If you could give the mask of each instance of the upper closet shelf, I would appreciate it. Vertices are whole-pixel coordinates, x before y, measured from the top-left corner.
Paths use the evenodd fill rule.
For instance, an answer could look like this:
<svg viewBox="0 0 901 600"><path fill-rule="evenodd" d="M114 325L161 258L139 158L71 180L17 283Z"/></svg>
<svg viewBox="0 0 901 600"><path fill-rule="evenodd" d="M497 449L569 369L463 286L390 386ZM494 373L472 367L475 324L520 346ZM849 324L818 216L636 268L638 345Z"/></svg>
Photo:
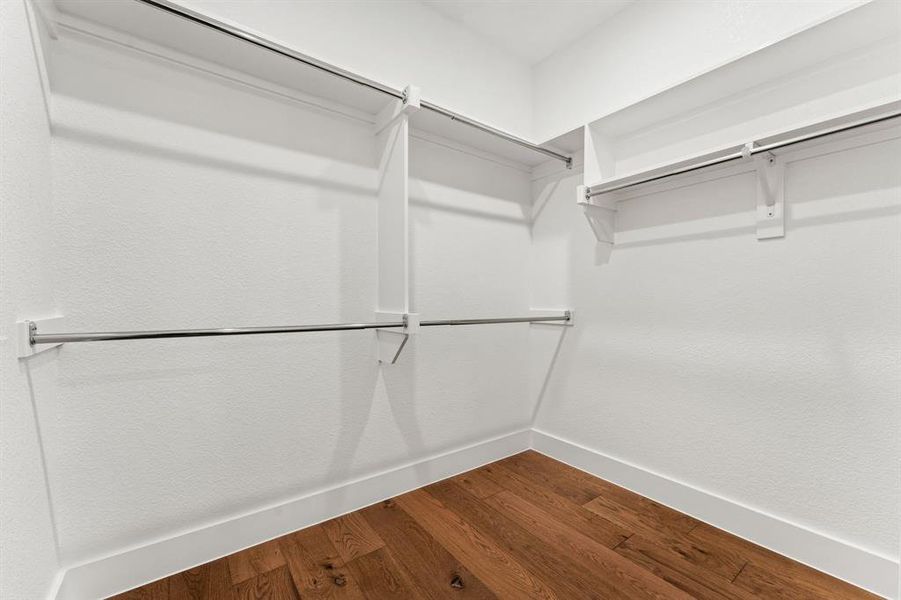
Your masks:
<svg viewBox="0 0 901 600"><path fill-rule="evenodd" d="M757 238L782 237L784 229L783 190L784 165L810 145L859 137L866 127L893 126L901 112L901 31L897 4L877 1L860 6L623 109L593 121L583 128L584 166L583 183L576 196L599 243L613 244L615 235L615 212L619 201L660 190L664 180L678 175L681 186L729 174L751 171L757 172Z"/></svg>
<svg viewBox="0 0 901 600"><path fill-rule="evenodd" d="M108 3L88 2L76 0L56 0L56 5L63 16L71 16L125 35L268 82L375 116L386 106L386 101L404 99L403 91L329 64L245 29L186 8L167 0L135 0ZM425 100L419 100L421 109L411 121L413 127L526 166L534 166L550 159L560 161L570 168L572 161L570 156L555 149L539 145Z"/></svg>
<svg viewBox="0 0 901 600"><path fill-rule="evenodd" d="M716 156L744 145L886 105L901 99L901 25L895 3L879 1L868 3L753 52L632 105L588 123L584 129L585 155L584 185L591 187L606 186L704 156Z"/></svg>

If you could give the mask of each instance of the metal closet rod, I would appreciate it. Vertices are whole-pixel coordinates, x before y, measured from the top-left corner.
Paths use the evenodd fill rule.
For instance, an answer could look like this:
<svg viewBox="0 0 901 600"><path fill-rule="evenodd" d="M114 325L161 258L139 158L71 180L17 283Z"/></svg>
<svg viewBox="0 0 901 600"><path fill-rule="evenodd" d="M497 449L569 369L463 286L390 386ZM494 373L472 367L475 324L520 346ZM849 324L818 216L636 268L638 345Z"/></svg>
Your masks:
<svg viewBox="0 0 901 600"><path fill-rule="evenodd" d="M202 13L183 7L168 0L136 0L139 2L180 17L240 40L315 68L334 76L401 100L406 99L403 92L306 55L287 47L211 17ZM564 162L568 168L572 166L572 157L539 146L521 138L484 124L429 102L421 101L421 107L505 140Z"/></svg>
<svg viewBox="0 0 901 600"><path fill-rule="evenodd" d="M722 156L674 169L658 174L623 183L606 186L592 186L586 194L587 198L660 180L673 176L698 170L708 167L737 160L758 154L768 152L792 145L812 140L901 117L901 111L894 112L864 119L847 124L836 126L789 138L776 142L759 146L751 146L747 151L743 150L729 153Z"/></svg>
<svg viewBox="0 0 901 600"><path fill-rule="evenodd" d="M206 329L158 330L109 332L67 333L39 333L34 322L29 323L29 340L32 345L40 344L155 339L202 337L287 333L295 333L396 328L403 328L407 326L406 321L375 323L347 323L289 326ZM488 324L550 322L569 321L572 315L568 310L563 315L553 316L515 317L471 319L455 319L420 321L420 327L477 325Z"/></svg>

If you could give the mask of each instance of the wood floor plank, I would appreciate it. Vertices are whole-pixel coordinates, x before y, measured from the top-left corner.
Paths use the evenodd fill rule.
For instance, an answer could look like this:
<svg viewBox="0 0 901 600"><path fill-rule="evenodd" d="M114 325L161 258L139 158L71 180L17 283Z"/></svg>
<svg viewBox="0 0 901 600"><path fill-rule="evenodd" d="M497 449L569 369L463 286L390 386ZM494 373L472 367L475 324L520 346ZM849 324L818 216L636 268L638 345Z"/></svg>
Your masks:
<svg viewBox="0 0 901 600"><path fill-rule="evenodd" d="M320 524L328 534L331 541L343 559L347 562L383 547L384 543L359 513L351 513Z"/></svg>
<svg viewBox="0 0 901 600"><path fill-rule="evenodd" d="M539 598L548 600L558 598L545 583L536 577L493 541L454 512L448 509L431 495L423 490L418 490L396 498L398 505L446 548L460 560L500 597L511 598Z"/></svg>
<svg viewBox="0 0 901 600"><path fill-rule="evenodd" d="M143 586L108 598L108 600L169 600L169 579L167 578L147 584Z"/></svg>
<svg viewBox="0 0 901 600"><path fill-rule="evenodd" d="M323 528L318 526L305 529L279 539L280 547L295 586L302 598L345 600L361 600L365 597L358 583L347 568L344 560L340 555Z"/></svg>
<svg viewBox="0 0 901 600"><path fill-rule="evenodd" d="M397 562L386 547L383 547L361 555L349 562L347 566L364 591L367 600L387 600L393 598L400 600L421 600L426 598L417 587L412 583L404 569Z"/></svg>
<svg viewBox="0 0 901 600"><path fill-rule="evenodd" d="M675 536L685 535L695 527L697 523L685 514L685 519L674 519L671 514L673 510L656 503L649 503L642 509L637 509L622 504L609 496L601 495L582 505L588 510L628 530L638 533L643 533L649 536L664 534Z"/></svg>
<svg viewBox="0 0 901 600"><path fill-rule="evenodd" d="M568 522L593 539L611 548L617 545L632 534L631 530L612 522L565 498L544 487L533 485L529 480L499 464L484 466L480 471L501 487L541 507L557 520Z"/></svg>
<svg viewBox="0 0 901 600"><path fill-rule="evenodd" d="M565 493L572 496L574 502L581 504L590 500L604 492L605 488L601 480L575 468L550 458L533 450L529 450L508 458L504 463L510 467L530 473L545 480L549 486L556 488L559 493Z"/></svg>
<svg viewBox="0 0 901 600"><path fill-rule="evenodd" d="M230 570L227 558L222 558L208 563L209 569L210 584L209 587L211 600L215 599L234 600L235 596L230 575Z"/></svg>
<svg viewBox="0 0 901 600"><path fill-rule="evenodd" d="M687 536L710 545L716 545L721 553L729 553L748 562L735 581L736 585L754 593L776 594L776 588L783 589L777 597L794 598L805 592L810 597L837 598L860 598L873 599L878 597L850 584L759 546L707 524L701 524Z"/></svg>
<svg viewBox="0 0 901 600"><path fill-rule="evenodd" d="M510 554L521 564L547 584L561 598L627 598L626 594L616 588L613 582L596 576L568 555L549 545L516 522L466 491L453 482L444 481L425 488L449 508L458 514Z"/></svg>
<svg viewBox="0 0 901 600"><path fill-rule="evenodd" d="M734 585L749 592L759 598L771 598L777 600L829 600L878 599L879 597L849 585L823 586L821 581L804 577L796 578L787 573L771 571L749 562L735 580Z"/></svg>
<svg viewBox="0 0 901 600"><path fill-rule="evenodd" d="M635 545L642 541L644 546L651 543L657 548L659 556L666 556L676 560L685 561L696 567L719 577L724 581L731 582L747 562L746 558L733 551L725 550L718 544L703 540L694 538L690 534L675 534L668 530L662 529L657 532L644 528L629 540Z"/></svg>
<svg viewBox="0 0 901 600"><path fill-rule="evenodd" d="M745 591L732 585L731 578L725 578L689 560L668 548L660 546L636 534L625 541L615 549L617 553L653 573L660 578L700 600L749 600L754 597Z"/></svg>
<svg viewBox="0 0 901 600"><path fill-rule="evenodd" d="M271 540L262 544L249 548L228 556L228 565L233 584L237 584L277 568L285 565L284 558L281 553L277 540Z"/></svg>
<svg viewBox="0 0 901 600"><path fill-rule="evenodd" d="M286 566L282 566L241 582L234 587L237 600L299 600L299 596L293 583L289 572Z"/></svg>
<svg viewBox="0 0 901 600"><path fill-rule="evenodd" d="M169 577L169 600L232 600L234 596L233 584L230 575L227 559L221 559Z"/></svg>
<svg viewBox="0 0 901 600"><path fill-rule="evenodd" d="M452 478L450 479L460 485L478 498L485 498L501 491L503 488L496 483L481 470L475 469Z"/></svg>
<svg viewBox="0 0 901 600"><path fill-rule="evenodd" d="M539 459L540 455L532 451L529 451L506 458L495 464L505 467L530 480L535 484L550 490L576 504L583 504L595 498L599 494L595 490L571 479L560 477L559 469L551 469L544 461Z"/></svg>
<svg viewBox="0 0 901 600"><path fill-rule="evenodd" d="M528 451L507 459L511 465L522 473L540 474L541 478L557 489L567 490L574 500L585 498L581 505L602 497L599 501L608 506L615 506L642 515L652 528L664 528L680 533L685 533L697 526L700 522L687 515L658 503L626 489L559 462L533 451Z"/></svg>
<svg viewBox="0 0 901 600"><path fill-rule="evenodd" d="M509 492L501 492L484 501L504 514L510 516L560 552L582 562L585 567L604 580L612 582L618 590L625 592L629 598L681 598L689 600L689 596L662 579L650 576L647 571L604 545L599 543L564 523L556 520L538 507Z"/></svg>
<svg viewBox="0 0 901 600"><path fill-rule="evenodd" d="M678 511L608 482L603 482L602 487L604 491L592 501L596 503L602 499L615 503L645 517L644 522L650 522L653 526L680 533L687 533L699 525L700 521Z"/></svg>
<svg viewBox="0 0 901 600"><path fill-rule="evenodd" d="M361 513L397 559L409 572L413 581L427 598L438 599L451 597L463 599L484 600L497 598L490 589L393 501L389 500L363 509Z"/></svg>
<svg viewBox="0 0 901 600"><path fill-rule="evenodd" d="M209 567L207 565L188 570L170 577L169 588L169 600L203 600L210 598L209 579Z"/></svg>

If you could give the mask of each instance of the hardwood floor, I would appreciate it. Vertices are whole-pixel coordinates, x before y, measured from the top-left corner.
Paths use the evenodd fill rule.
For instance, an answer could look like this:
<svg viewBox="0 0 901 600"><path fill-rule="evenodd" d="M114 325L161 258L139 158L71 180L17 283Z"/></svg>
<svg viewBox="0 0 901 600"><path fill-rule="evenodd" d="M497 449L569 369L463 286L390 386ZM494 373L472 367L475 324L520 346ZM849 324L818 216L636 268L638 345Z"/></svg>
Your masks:
<svg viewBox="0 0 901 600"><path fill-rule="evenodd" d="M758 598L799 599L872 598L876 596L578 470L530 451L311 527L116 596L116 600L289 599L305 598L360 599L521 599L694 598L715 600Z"/></svg>

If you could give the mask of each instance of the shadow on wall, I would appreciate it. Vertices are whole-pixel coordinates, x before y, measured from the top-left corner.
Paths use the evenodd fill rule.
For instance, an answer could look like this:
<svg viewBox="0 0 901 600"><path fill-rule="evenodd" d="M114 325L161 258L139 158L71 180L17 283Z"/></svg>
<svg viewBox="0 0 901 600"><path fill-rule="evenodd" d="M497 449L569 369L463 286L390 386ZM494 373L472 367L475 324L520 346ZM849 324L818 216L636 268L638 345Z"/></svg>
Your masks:
<svg viewBox="0 0 901 600"><path fill-rule="evenodd" d="M406 458L423 457L426 451L416 410L415 394L416 346L414 339L409 340L395 365L379 364L375 332L368 330L341 334L337 358L340 374L338 399L339 425L326 474L330 484L340 484L379 469L390 468L404 462ZM339 263L342 274L340 280L338 317L341 322L372 321L375 313L361 314L360 281L352 275L361 264L371 265L377 295L378 252L375 244L360 245L360 213L346 203L336 203L338 207ZM385 401L406 444L406 453L400 448L392 448L387 454L363 445L368 442L366 433L372 419L382 417ZM325 211L335 206L326 193L321 203ZM341 498L347 491L345 487L335 491ZM365 223L366 228L371 229L373 223Z"/></svg>
<svg viewBox="0 0 901 600"><path fill-rule="evenodd" d="M533 201L529 217L530 234L533 233L535 223L540 219L543 212L550 202L557 194L564 177L557 177L548 182L542 187L537 196ZM573 197L575 197L576 189L574 185L572 188Z"/></svg>
<svg viewBox="0 0 901 600"><path fill-rule="evenodd" d="M56 124L53 129L55 137L104 146L117 150L184 164L191 164L201 167L218 169L230 172L286 181L292 183L330 188L335 190L362 196L371 196L374 191L372 187L358 186L346 183L339 176L333 178L305 176L293 171L275 169L241 160L229 160L199 153L193 153L155 145L123 137L116 137L94 131Z"/></svg>
<svg viewBox="0 0 901 600"><path fill-rule="evenodd" d="M496 170L515 171L519 169L479 157L464 161L449 155L446 161L435 158L451 153L468 154L464 151L421 139L412 138L410 146L410 206L418 206L459 215L515 224L524 224L530 220L531 205L523 199L529 199L528 186L529 173L522 170L523 190L511 189L508 177L496 177ZM433 185L454 190L454 203L436 202L429 190ZM480 199L486 196L512 204L511 208L494 206L492 211ZM421 219L429 213L425 211L416 211L417 217Z"/></svg>
<svg viewBox="0 0 901 600"><path fill-rule="evenodd" d="M535 332L545 329L549 330L548 333L556 329L561 330L557 334L557 341L553 348L550 359L544 361L544 364L534 365L542 367L542 376L540 380L540 385L537 393L533 400L534 404L530 422L533 429L539 417L551 380L558 363L558 359L560 355L569 331L571 327L562 327L550 325L534 324ZM565 377L565 374L561 375L557 373L558 377Z"/></svg>
<svg viewBox="0 0 901 600"><path fill-rule="evenodd" d="M223 134L239 140L252 141L275 147L367 166L371 164L370 147L352 143L361 128L370 129L373 120L360 111L359 116L351 116L353 109L346 113L337 105L331 110L232 78L185 66L158 56L96 39L65 35L51 45L50 84L55 98L85 102L118 111L125 115L139 115L201 131Z"/></svg>

